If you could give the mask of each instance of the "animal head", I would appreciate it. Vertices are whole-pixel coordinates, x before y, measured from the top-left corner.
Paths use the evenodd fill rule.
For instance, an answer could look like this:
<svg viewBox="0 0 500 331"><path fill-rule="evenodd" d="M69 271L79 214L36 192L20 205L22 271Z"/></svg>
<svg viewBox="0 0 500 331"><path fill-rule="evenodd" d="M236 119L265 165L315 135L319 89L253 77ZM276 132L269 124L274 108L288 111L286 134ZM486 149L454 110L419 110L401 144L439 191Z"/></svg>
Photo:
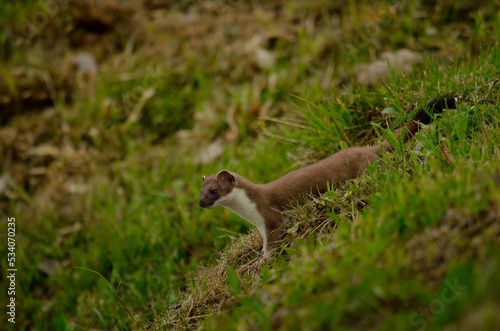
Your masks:
<svg viewBox="0 0 500 331"><path fill-rule="evenodd" d="M201 191L201 195L200 199L199 206L203 208L212 208L223 205L228 202L229 196L233 189L235 185L235 177L225 169L217 174L207 177L203 176L203 185Z"/></svg>

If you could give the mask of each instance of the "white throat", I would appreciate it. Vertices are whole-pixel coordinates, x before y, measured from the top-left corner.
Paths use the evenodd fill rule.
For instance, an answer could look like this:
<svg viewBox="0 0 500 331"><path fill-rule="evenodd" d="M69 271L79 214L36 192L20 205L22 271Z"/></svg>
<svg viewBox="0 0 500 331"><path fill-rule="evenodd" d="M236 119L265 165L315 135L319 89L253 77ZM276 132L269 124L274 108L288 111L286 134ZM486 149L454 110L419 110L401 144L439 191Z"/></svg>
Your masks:
<svg viewBox="0 0 500 331"><path fill-rule="evenodd" d="M265 249L266 245L266 234L265 221L259 212L255 203L251 201L246 193L243 189L237 188L233 188L231 193L219 199L213 206L223 206L227 208L252 224L257 227L263 239Z"/></svg>

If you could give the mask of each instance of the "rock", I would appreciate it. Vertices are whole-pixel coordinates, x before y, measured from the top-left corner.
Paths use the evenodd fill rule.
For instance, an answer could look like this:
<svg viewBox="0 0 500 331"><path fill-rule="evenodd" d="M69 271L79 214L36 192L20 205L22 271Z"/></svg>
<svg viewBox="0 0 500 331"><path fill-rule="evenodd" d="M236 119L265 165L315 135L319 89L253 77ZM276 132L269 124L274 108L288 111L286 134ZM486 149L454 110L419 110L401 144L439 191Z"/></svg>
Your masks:
<svg viewBox="0 0 500 331"><path fill-rule="evenodd" d="M61 269L61 267L60 263L56 260L52 259L45 259L37 264L38 269L48 275L51 276L53 275Z"/></svg>
<svg viewBox="0 0 500 331"><path fill-rule="evenodd" d="M213 161L222 155L223 151L223 140L221 139L217 139L211 143L205 148L201 150L195 158L194 161L195 164L207 164Z"/></svg>
<svg viewBox="0 0 500 331"><path fill-rule="evenodd" d="M356 73L357 71L356 78L357 82L372 85L380 82L380 79L385 80L390 67L397 71L407 74L410 73L414 65L422 62L422 54L406 49L401 49L395 52L385 52L376 60L370 63L364 63L355 67Z"/></svg>

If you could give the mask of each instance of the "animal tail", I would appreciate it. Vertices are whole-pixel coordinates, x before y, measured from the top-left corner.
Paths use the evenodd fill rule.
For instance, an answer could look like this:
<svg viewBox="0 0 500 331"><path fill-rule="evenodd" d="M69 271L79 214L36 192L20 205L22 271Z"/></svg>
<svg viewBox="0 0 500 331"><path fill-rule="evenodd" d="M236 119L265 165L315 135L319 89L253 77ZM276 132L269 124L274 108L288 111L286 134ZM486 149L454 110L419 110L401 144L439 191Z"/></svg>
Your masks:
<svg viewBox="0 0 500 331"><path fill-rule="evenodd" d="M425 107L416 112L416 113L407 125L401 128L396 131L396 137L399 141L401 135L404 135L404 142L406 142L409 138L413 138L420 128L420 124L429 124L432 122L433 118L432 114L438 114L442 113L445 109L456 109L456 100L454 95L447 95L443 96L439 96L431 100L427 103ZM395 148L386 140L383 144L385 151L391 151Z"/></svg>

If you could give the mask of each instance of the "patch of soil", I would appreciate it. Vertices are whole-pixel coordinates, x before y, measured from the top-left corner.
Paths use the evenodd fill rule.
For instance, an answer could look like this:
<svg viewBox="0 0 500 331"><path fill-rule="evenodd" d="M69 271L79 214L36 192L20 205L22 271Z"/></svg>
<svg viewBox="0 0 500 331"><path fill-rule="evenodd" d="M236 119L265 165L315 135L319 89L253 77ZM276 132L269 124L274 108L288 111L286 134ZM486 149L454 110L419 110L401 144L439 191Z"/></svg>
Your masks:
<svg viewBox="0 0 500 331"><path fill-rule="evenodd" d="M489 243L500 244L500 206L498 202L492 201L488 208L473 215L468 215L456 208L450 209L444 216L440 226L426 229L423 233L414 236L405 244L412 261L412 270L422 275L422 282L435 289L439 286L446 275L449 263L454 260L462 260L474 257L480 259L484 257Z"/></svg>

